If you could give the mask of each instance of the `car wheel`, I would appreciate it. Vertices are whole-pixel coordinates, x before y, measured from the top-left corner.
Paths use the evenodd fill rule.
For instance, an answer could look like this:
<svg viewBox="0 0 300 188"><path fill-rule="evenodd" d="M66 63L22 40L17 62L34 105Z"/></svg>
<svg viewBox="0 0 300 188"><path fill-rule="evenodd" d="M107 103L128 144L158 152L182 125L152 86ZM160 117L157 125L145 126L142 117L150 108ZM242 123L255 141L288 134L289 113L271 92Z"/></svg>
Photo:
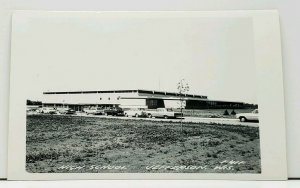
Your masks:
<svg viewBox="0 0 300 188"><path fill-rule="evenodd" d="M164 119L168 119L168 115L167 117L165 114Z"/></svg>
<svg viewBox="0 0 300 188"><path fill-rule="evenodd" d="M246 122L248 120L244 117L240 117L240 122Z"/></svg>
<svg viewBox="0 0 300 188"><path fill-rule="evenodd" d="M148 118L152 118L152 114L148 114Z"/></svg>

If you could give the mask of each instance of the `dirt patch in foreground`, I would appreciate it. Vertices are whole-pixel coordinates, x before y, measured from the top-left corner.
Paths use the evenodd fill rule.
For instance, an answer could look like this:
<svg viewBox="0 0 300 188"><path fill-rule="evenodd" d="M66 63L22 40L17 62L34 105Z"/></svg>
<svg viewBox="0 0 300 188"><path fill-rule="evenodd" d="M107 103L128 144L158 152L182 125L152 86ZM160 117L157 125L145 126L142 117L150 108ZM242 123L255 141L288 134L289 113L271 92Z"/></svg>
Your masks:
<svg viewBox="0 0 300 188"><path fill-rule="evenodd" d="M70 172L79 173L88 172L92 173L111 172L171 173L260 173L260 158L259 135L258 128L232 125L223 125L196 123L184 123L182 132L180 123L138 120L111 119L94 117L87 117L44 115L31 115L27 117L27 141L26 168L28 172L37 173L42 173L51 172L55 173ZM232 160L241 162L237 164L230 163Z"/></svg>

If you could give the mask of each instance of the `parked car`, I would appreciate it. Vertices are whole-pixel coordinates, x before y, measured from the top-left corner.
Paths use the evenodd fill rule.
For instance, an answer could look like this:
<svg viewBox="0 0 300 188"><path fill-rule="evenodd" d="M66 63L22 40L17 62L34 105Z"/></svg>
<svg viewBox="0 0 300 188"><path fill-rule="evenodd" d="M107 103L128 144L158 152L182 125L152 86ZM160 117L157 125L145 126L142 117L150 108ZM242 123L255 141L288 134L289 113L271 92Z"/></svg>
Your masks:
<svg viewBox="0 0 300 188"><path fill-rule="evenodd" d="M123 110L121 108L115 107L111 107L113 108L108 108L104 109L104 114L106 115L119 116L123 116L124 114Z"/></svg>
<svg viewBox="0 0 300 188"><path fill-rule="evenodd" d="M28 112L37 111L40 107L41 106L33 105L27 105L26 111Z"/></svg>
<svg viewBox="0 0 300 188"><path fill-rule="evenodd" d="M238 118L241 122L252 121L259 121L259 116L258 109L253 110L252 112L248 113L240 113L236 114L236 118Z"/></svg>
<svg viewBox="0 0 300 188"><path fill-rule="evenodd" d="M56 110L54 108L50 107L44 107L39 110L40 113L49 114L56 114Z"/></svg>
<svg viewBox="0 0 300 188"><path fill-rule="evenodd" d="M124 111L124 115L127 117L131 116L132 117L147 117L147 113L146 113L145 109L129 109L131 110L126 110Z"/></svg>
<svg viewBox="0 0 300 188"><path fill-rule="evenodd" d="M88 108L84 108L83 111L87 114L97 115L101 115L104 114L104 109L100 107L90 107Z"/></svg>
<svg viewBox="0 0 300 188"><path fill-rule="evenodd" d="M62 108L57 108L57 111L61 114L75 114L76 112L76 111L70 108L66 108L64 107Z"/></svg>
<svg viewBox="0 0 300 188"><path fill-rule="evenodd" d="M180 112L175 112L171 109L162 108L158 108L155 110L149 110L146 112L148 117L150 118L154 117L161 118L169 119L167 118L175 118L182 117L182 113Z"/></svg>

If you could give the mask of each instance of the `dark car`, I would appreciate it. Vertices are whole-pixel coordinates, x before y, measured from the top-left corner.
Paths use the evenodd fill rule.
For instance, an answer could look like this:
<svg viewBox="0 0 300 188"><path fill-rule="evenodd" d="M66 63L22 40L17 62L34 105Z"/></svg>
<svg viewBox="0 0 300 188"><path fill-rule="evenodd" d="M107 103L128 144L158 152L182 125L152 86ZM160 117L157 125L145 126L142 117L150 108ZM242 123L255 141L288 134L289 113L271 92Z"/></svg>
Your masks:
<svg viewBox="0 0 300 188"><path fill-rule="evenodd" d="M119 116L123 116L124 115L124 111L120 108L113 107L115 108L108 108L104 110L104 114L106 115Z"/></svg>

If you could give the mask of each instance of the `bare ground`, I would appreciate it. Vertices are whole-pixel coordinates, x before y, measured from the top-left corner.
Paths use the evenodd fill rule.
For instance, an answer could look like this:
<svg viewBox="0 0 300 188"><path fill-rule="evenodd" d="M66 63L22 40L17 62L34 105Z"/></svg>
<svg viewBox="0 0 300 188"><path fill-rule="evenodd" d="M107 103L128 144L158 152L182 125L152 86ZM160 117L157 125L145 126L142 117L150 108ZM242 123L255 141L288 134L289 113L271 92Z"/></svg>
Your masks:
<svg viewBox="0 0 300 188"><path fill-rule="evenodd" d="M152 173L156 172L165 173L242 173L261 173L260 162L259 131L257 127L248 127L232 125L209 124L199 123L184 123L182 132L180 123L138 120L110 119L104 118L69 116L41 115L29 115L27 118L27 141L26 168L28 172L35 173L42 173L51 172L55 173L70 172L78 173L85 172L95 173L108 172ZM200 166L206 168L191 169L171 168L175 166ZM240 164L233 164L219 163L225 160L244 161ZM155 165L164 165L164 168L158 169L147 169L147 167ZM78 169L65 168L68 164L73 167L83 167ZM122 169L107 169L111 167L126 167ZM93 165L100 167L106 169L95 169ZM218 167L227 167L215 169L216 165ZM233 166L229 170L227 166Z"/></svg>

